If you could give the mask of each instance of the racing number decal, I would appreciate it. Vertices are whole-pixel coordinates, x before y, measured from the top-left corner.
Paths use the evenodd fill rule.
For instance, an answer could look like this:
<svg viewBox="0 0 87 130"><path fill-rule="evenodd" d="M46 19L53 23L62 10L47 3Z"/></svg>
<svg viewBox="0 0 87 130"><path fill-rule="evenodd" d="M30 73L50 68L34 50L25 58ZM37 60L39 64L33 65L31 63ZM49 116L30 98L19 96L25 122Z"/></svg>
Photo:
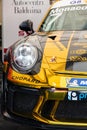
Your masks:
<svg viewBox="0 0 87 130"><path fill-rule="evenodd" d="M70 47L68 53L66 66L66 70L72 70L73 66L74 63L77 62L83 62L87 61L87 32L85 31L81 32L74 32L74 34L70 44Z"/></svg>

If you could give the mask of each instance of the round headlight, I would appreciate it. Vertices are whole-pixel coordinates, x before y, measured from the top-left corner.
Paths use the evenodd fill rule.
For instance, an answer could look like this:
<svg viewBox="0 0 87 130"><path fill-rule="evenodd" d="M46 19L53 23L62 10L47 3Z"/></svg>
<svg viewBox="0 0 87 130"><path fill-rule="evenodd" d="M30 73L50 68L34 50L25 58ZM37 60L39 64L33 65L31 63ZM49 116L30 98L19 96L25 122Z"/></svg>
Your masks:
<svg viewBox="0 0 87 130"><path fill-rule="evenodd" d="M38 57L38 53L37 48L33 46L28 43L23 43L17 46L16 47L13 52L13 64L12 64L14 68L18 71L22 72L23 73L28 73L30 70L36 63Z"/></svg>

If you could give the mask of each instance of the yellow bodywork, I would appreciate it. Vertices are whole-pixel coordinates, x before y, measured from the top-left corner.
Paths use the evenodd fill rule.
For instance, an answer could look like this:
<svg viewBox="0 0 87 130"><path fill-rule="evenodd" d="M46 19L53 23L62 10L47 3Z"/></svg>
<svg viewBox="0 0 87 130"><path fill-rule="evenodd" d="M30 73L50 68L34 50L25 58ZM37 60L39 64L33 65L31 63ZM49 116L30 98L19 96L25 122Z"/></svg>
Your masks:
<svg viewBox="0 0 87 130"><path fill-rule="evenodd" d="M72 34L68 42L68 46L66 49L64 46L60 41L61 35L62 37L63 32L59 32L61 33L58 33L58 35L55 40L56 44L55 45L53 40L49 38L47 39L44 51L44 53L41 65L40 72L37 74L36 75L22 74L15 71L11 68L9 68L8 75L8 80L13 82L16 83L26 85L28 87L31 83L31 85L35 85L36 88L39 88L43 86L45 87L45 86L47 87L48 86L52 87L53 86L57 88L66 88L67 84L66 83L66 79L67 77L69 78L71 77L66 76L62 74L62 76L58 74L55 74L53 71L58 71L62 70L61 71L65 72L66 58L67 60L68 49L70 45L72 37L74 33L74 31ZM8 63L6 61L5 65L5 69ZM61 47L63 51L60 50L60 46ZM55 34L54 32L53 35ZM62 55L62 59L61 57ZM50 70L54 70L52 71Z"/></svg>
<svg viewBox="0 0 87 130"><path fill-rule="evenodd" d="M56 110L60 101L64 99L67 94L68 90L82 90L78 87L79 88L68 88L67 85L67 79L69 80L73 78L87 78L87 73L85 72L77 72L67 71L65 70L65 66L67 61L67 57L70 46L73 36L75 32L73 31L69 39L67 49L60 41L60 39L63 33L64 32L58 32L57 36L55 39L56 44L54 44L54 42L52 39L48 38L46 42L43 54L42 62L41 63L41 67L39 73L34 75L24 74L19 73L14 70L10 67L8 68L8 62L4 62L4 70L6 74L7 68L8 70L8 72L7 79L13 83L19 85L20 88L20 85L31 88L38 88L36 89L45 88L52 88L53 90L52 92L46 89L44 93L44 97L43 95L39 97L39 100L32 113L32 118L33 118L44 123L50 124L53 125L62 125L81 126L87 126L87 123L78 123L79 121L75 123L76 122L63 122L56 119L54 115L55 115ZM41 115L41 110L44 104L47 100L55 100L55 104L51 111L50 116L51 120L49 119L47 119ZM49 34L49 36L56 34L56 32L52 33L54 34ZM83 89L85 90L86 88L84 87ZM77 43L75 44L79 44L81 43ZM60 49L61 47L62 51ZM84 52L82 51L81 51L82 53ZM62 59L61 57L62 55Z"/></svg>
<svg viewBox="0 0 87 130"><path fill-rule="evenodd" d="M68 98L68 92L73 91L78 92L76 91L82 92L86 94L86 102L87 100L87 68L85 71L84 66L86 69L87 55L87 32L86 30L80 31L52 31L52 30L49 32L43 32L45 31L40 32L36 32L36 34L30 36L24 39L26 43L31 43L34 47L36 44L36 47L40 49L42 56L40 61L41 65L39 66L39 70L37 73L33 74L25 73L27 74L21 73L15 69L9 61L12 62L12 52L11 54L9 50L9 54L11 59L4 62L4 72L6 75L7 81L10 82L6 85L13 83L11 84L15 85L18 90L23 87L24 88L31 92L31 90L37 90L42 93L40 93L38 101L35 105L34 109L29 114L29 111L28 114L23 113L21 114L11 111L18 116L30 118L40 122L44 125L45 124L56 126L58 125L65 126L78 126L87 127L87 123L86 118L82 119L85 113L87 114L85 111L79 120L79 116L75 121L73 117L73 121L72 119L72 111L70 114L68 120L66 120L67 116L64 121L60 119L58 119L58 114L56 117L56 112L59 108L60 102L65 103L65 107L63 107L62 111L68 107L73 101L69 101ZM51 109L50 113L48 112L49 115L45 115L43 111L44 111L43 108L47 102L48 101L53 101L54 104ZM54 13L58 13L58 9L54 9L57 8L56 4L54 4L53 16L55 14ZM83 4L85 4L86 0L81 0L83 1L70 1L71 3L76 2L76 4L83 2ZM77 9L76 7L76 10L85 10L87 9L84 5L83 8L82 8L79 5ZM66 9L70 9L72 12L75 7L71 8L67 8L63 11L66 11ZM17 44L16 42L16 45L13 45L12 48L10 46L10 50L15 48ZM13 92L10 87L7 88L13 93ZM82 106L86 109L87 105L85 106L86 105ZM40 26L41 26L44 20L43 19ZM75 106L76 109L79 106ZM75 84L78 82L80 84ZM77 113L76 117L77 115L78 117L78 111ZM68 4L71 6L69 2ZM14 91L15 87L13 87ZM9 93L8 91L7 89L7 93ZM68 99L68 104L67 102ZM20 108L20 103L19 106ZM69 111L70 113L70 108ZM45 112L46 114L46 109Z"/></svg>
<svg viewBox="0 0 87 130"><path fill-rule="evenodd" d="M71 71L65 69L67 61L68 53L72 39L75 33L74 30L71 34L68 41L67 42L67 49L60 41L60 39L64 32L62 31L63 32L59 32L49 33L49 36L52 36L57 35L57 37L53 40L49 38L47 39L44 50L43 55L42 62L41 60L41 65L39 73L35 74L36 75L22 74L20 73L15 71L15 70L10 67L9 66L7 79L15 83L26 85L28 87L30 85L36 85L33 87L39 88L43 86L45 87L46 86L60 88L67 88L67 84L66 79L76 78L85 78L87 73L87 72ZM76 52L75 57L79 54L85 54L85 51L87 50L83 49L84 48L86 48L86 43L82 43L82 45L79 41L79 43L73 43L76 45L84 47L81 50L79 49L74 51L75 54ZM8 62L4 62L4 70L6 73L8 66ZM86 57L82 57L81 61L86 61ZM86 35L84 35L85 39L87 39ZM79 73L78 74L78 75L75 74ZM55 42L56 44L53 43ZM62 52L61 50L62 48Z"/></svg>

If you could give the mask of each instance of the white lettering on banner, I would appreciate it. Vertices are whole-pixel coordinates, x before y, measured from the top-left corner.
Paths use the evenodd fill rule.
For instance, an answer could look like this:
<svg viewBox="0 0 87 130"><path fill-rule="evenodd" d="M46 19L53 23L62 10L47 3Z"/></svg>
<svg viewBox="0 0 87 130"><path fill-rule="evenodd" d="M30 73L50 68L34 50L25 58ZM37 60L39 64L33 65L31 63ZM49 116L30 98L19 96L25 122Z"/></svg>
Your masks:
<svg viewBox="0 0 87 130"><path fill-rule="evenodd" d="M76 6L78 7L72 6L74 7L70 7L60 8L52 9L50 13L50 15L58 13L62 13L68 11L81 10L87 10L87 6Z"/></svg>
<svg viewBox="0 0 87 130"><path fill-rule="evenodd" d="M87 81L82 81L81 80L80 85L87 85Z"/></svg>

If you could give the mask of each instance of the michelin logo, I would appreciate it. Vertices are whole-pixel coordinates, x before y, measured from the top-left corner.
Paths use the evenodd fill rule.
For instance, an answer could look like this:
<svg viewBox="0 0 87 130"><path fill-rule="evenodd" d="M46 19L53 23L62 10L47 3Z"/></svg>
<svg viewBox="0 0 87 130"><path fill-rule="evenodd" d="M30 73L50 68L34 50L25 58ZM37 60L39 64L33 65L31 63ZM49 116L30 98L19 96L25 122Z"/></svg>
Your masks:
<svg viewBox="0 0 87 130"><path fill-rule="evenodd" d="M72 101L76 101L87 100L87 91L85 92L73 91L69 91L68 94L68 100Z"/></svg>
<svg viewBox="0 0 87 130"><path fill-rule="evenodd" d="M87 79L83 79L74 78L70 79L66 79L67 87L87 87Z"/></svg>

